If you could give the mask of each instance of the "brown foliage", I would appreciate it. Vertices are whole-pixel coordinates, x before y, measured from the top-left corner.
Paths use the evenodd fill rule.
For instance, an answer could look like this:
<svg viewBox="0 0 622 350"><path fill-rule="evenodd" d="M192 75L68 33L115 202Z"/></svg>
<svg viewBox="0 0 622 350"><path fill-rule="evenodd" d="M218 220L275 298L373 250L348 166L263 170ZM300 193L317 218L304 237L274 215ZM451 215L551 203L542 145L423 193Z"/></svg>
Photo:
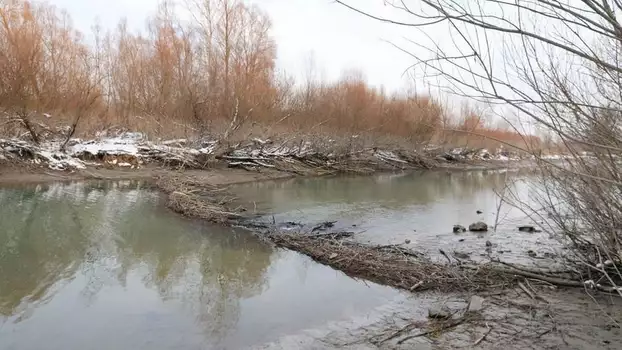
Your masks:
<svg viewBox="0 0 622 350"><path fill-rule="evenodd" d="M4 133L14 134L16 130L25 126L36 140L37 134L32 124L40 120L73 126L67 133L92 132L117 126L144 132L152 136L197 136L224 132L236 115L236 123L248 123L249 133L263 128L270 133L307 130L334 136L366 135L377 141L379 137L399 139L411 143L422 144L438 136L447 114L441 103L430 97L407 92L390 94L368 85L360 73L348 73L339 81L327 83L310 80L303 86L277 78L275 72L276 44L270 34L271 22L264 12L239 0L192 0L187 3L193 19L182 24L173 5L167 1L162 2L156 15L149 20L146 34L130 32L123 20L113 32L104 32L97 26L93 32L94 45L86 45L81 34L72 27L69 15L49 5L21 0L0 0L0 113L19 123L4 124ZM476 116L469 116L462 127L473 130ZM509 138L517 136L511 133L495 133L498 137Z"/></svg>
<svg viewBox="0 0 622 350"><path fill-rule="evenodd" d="M291 123L297 127L309 127L320 123L324 123L333 130L348 134L358 134L362 133L392 135L418 142L428 141L440 125L444 112L442 106L434 100L426 96L418 96L414 94L397 94L389 95L382 91L371 87L359 76L354 77L346 77L332 84L312 83L293 91L291 101L286 107L286 111L293 116Z"/></svg>
<svg viewBox="0 0 622 350"><path fill-rule="evenodd" d="M32 118L41 117L44 113L57 113L70 116L76 120L93 108L101 93L96 76L92 73L93 62L90 48L83 43L81 34L72 29L68 16L47 5L33 4L27 1L5 0L0 3L0 73L0 108L28 129L34 141L38 141L38 137L31 125Z"/></svg>
<svg viewBox="0 0 622 350"><path fill-rule="evenodd" d="M532 151L536 151L541 150L544 144L539 137L522 132L516 131L509 123L492 127L487 125L488 119L485 112L473 108L466 105L461 109L460 118L454 121L445 120L443 131L438 136L443 144L454 146L476 148L483 148L493 151L505 149L513 151L519 150Z"/></svg>

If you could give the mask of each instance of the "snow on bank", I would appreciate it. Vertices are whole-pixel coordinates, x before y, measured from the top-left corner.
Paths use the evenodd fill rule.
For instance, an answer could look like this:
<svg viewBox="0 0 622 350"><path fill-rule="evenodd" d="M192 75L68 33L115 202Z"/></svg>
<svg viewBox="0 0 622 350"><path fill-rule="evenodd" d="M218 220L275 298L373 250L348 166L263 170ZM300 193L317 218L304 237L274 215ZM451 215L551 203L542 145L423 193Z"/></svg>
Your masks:
<svg viewBox="0 0 622 350"><path fill-rule="evenodd" d="M138 168L145 163L152 161L173 161L181 163L192 163L197 157L210 155L214 153L218 145L218 141L208 141L200 143L197 147L188 146L188 141L183 139L163 141L157 143L146 141L143 135L139 133L125 133L110 137L102 134L99 138L92 140L71 139L64 151L60 150L62 143L57 141L50 141L40 145L17 139L8 140L0 139L0 160L20 159L36 164L47 165L50 169L59 170L84 169L88 165L104 164L117 167Z"/></svg>
<svg viewBox="0 0 622 350"><path fill-rule="evenodd" d="M68 149L68 154L79 157L86 155L96 156L105 154L110 155L129 155L138 156L139 152L138 141L134 139L122 138L108 138L110 139L95 140L91 140L77 143Z"/></svg>
<svg viewBox="0 0 622 350"><path fill-rule="evenodd" d="M136 169L149 162L177 166L183 166L200 168L204 167L210 156L214 155L220 144L218 140L211 140L191 142L186 139L165 140L156 142L148 141L141 133L123 133L110 136L103 134L96 139L91 140L71 139L64 152L60 150L61 142L49 142L40 146L21 140L0 140L0 159L15 159L26 160L36 164L47 165L50 169L61 170L84 169L88 165L100 165ZM321 143L312 143L307 141L278 142L256 138L248 142L236 145L225 154L220 155L232 166L257 167L275 167L275 161L282 160L293 162L311 159L311 164L323 163L336 164L343 151L337 153L334 148ZM351 152L350 158L363 161L373 159L382 163L387 163L396 168L407 168L413 165L414 159L420 159L417 151L397 151L370 148ZM498 151L493 154L485 149L456 148L443 153L427 151L428 157L433 157L435 153L439 161L479 160L486 161L521 161L517 155Z"/></svg>
<svg viewBox="0 0 622 350"><path fill-rule="evenodd" d="M471 160L494 161L500 161L504 162L515 161L520 161L521 159L518 154L514 154L503 150L504 149L497 149L495 153L491 153L488 149L454 148L437 156L438 160L452 161ZM427 147L426 149L434 150L438 153L441 148L438 146L434 147Z"/></svg>
<svg viewBox="0 0 622 350"><path fill-rule="evenodd" d="M0 155L2 160L19 159L28 159L35 164L47 164L50 169L58 170L77 169L82 169L86 168L84 162L79 159L72 156L56 150L36 146L22 140L8 140L0 139Z"/></svg>

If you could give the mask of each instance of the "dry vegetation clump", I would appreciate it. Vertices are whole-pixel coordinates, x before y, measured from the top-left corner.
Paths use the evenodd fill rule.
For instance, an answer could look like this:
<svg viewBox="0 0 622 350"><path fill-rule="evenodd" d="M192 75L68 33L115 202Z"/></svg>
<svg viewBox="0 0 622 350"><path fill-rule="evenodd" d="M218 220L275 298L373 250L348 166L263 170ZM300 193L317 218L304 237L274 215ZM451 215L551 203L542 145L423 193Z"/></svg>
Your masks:
<svg viewBox="0 0 622 350"><path fill-rule="evenodd" d="M241 218L242 208L231 208L230 203L236 198L229 194L225 189L202 183L190 177L170 176L160 176L156 182L156 186L161 190L168 195L167 206L172 210L185 216L202 219L221 224L228 223L232 220Z"/></svg>
<svg viewBox="0 0 622 350"><path fill-rule="evenodd" d="M620 292L615 283L608 283L606 274L593 271L590 275L592 282L586 284L586 272L573 269L558 269L536 268L511 264L493 259L489 262L476 264L448 254L441 250L441 254L447 258L447 264L432 261L424 255L400 245L390 245L378 246L363 244L349 239L355 233L347 232L323 233L319 234L280 232L267 232L267 239L277 246L296 251L306 255L318 262L341 271L354 278L361 278L377 283L413 292L432 290L443 292L474 292L489 291L498 289L519 288L532 299L541 299L535 290L525 281L529 280L561 288L575 288L596 290L602 292L616 294ZM615 270L615 266L608 266L611 271Z"/></svg>
<svg viewBox="0 0 622 350"><path fill-rule="evenodd" d="M306 255L318 262L332 267L341 271L354 278L362 278L377 283L411 291L435 290L444 292L489 290L491 288L509 287L517 281L519 277L513 274L492 266L485 265L474 267L440 264L431 261L421 254L416 253L411 250L396 245L384 246L371 246L344 239L351 235L343 233L330 233L317 235L299 234L271 234L268 239L278 246L293 250Z"/></svg>

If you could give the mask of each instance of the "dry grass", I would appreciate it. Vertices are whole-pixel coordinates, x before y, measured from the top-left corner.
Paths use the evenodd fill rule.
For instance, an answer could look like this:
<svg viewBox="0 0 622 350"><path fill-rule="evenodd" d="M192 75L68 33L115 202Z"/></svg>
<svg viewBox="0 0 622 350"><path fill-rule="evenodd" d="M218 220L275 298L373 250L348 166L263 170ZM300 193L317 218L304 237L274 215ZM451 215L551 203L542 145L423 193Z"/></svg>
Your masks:
<svg viewBox="0 0 622 350"><path fill-rule="evenodd" d="M199 182L193 178L167 175L159 177L156 181L156 186L161 190L168 195L167 205L172 210L187 217L197 218L220 224L230 222L241 217L242 208L231 208L229 204L235 199L224 189Z"/></svg>

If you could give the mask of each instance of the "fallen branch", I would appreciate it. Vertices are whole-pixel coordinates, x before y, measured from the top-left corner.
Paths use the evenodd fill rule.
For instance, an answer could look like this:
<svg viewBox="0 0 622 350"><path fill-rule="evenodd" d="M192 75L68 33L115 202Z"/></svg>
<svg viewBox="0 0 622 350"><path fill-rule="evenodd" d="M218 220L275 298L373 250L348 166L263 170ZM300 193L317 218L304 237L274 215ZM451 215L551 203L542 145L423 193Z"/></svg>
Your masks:
<svg viewBox="0 0 622 350"><path fill-rule="evenodd" d="M486 323L486 327L488 328L487 332L482 335L473 345L474 347L478 345L483 341L484 341L486 337L490 334L493 328L488 325L488 323Z"/></svg>
<svg viewBox="0 0 622 350"><path fill-rule="evenodd" d="M532 292L528 289L527 288L523 283L519 282L518 281L518 285L521 290L528 295L531 299L535 300L536 298L533 292Z"/></svg>
<svg viewBox="0 0 622 350"><path fill-rule="evenodd" d="M454 328L464 323L466 319L462 318L461 319L454 321L451 322L445 325L442 325L440 329L438 328L437 328L423 332L403 338L397 342L398 346L409 340L411 340L415 338L429 335L436 332L439 332Z"/></svg>

